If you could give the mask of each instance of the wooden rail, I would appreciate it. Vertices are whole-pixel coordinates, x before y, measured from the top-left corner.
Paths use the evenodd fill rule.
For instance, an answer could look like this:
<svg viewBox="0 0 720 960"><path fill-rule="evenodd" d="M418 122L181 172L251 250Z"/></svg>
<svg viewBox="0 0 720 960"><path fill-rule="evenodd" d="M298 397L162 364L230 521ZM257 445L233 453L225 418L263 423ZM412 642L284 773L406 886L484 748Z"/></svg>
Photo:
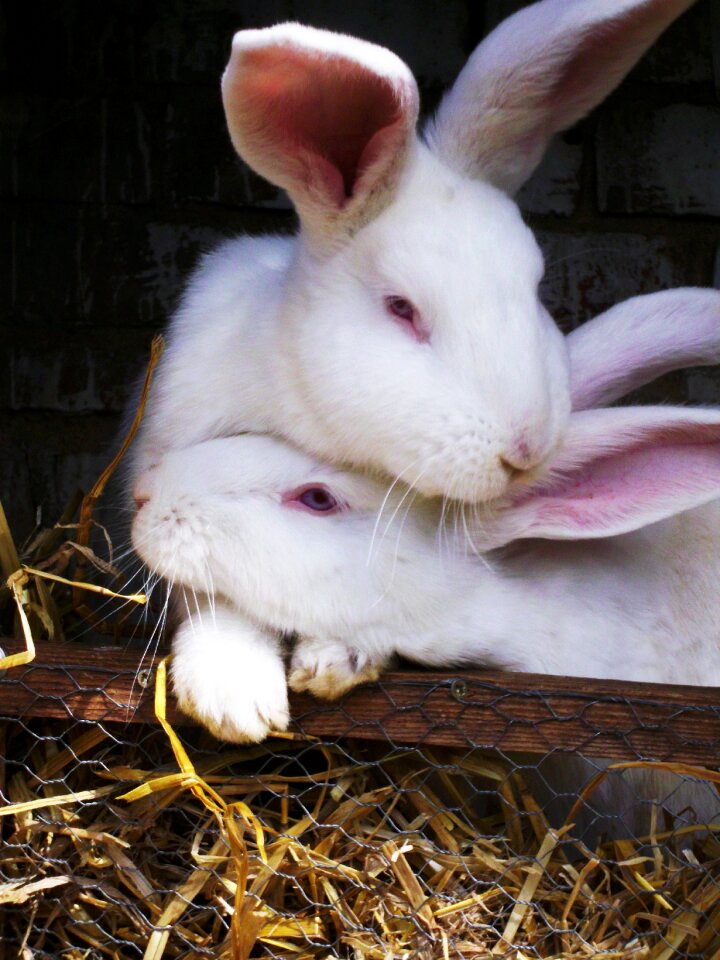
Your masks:
<svg viewBox="0 0 720 960"><path fill-rule="evenodd" d="M478 747L545 754L554 748L620 760L669 760L720 766L720 689L479 671L427 672L415 670L388 674L378 683L358 688L337 702L325 703L301 694L290 699L295 731L328 739L347 736L416 745L429 744L468 749ZM144 687L133 681L139 666L139 652L111 646L86 646L76 643L39 644L36 659L27 666L12 668L0 680L0 719L47 717L121 723L154 722L151 675ZM171 701L167 714L172 723L183 724L183 719ZM17 650L17 643L0 640L5 652Z"/></svg>

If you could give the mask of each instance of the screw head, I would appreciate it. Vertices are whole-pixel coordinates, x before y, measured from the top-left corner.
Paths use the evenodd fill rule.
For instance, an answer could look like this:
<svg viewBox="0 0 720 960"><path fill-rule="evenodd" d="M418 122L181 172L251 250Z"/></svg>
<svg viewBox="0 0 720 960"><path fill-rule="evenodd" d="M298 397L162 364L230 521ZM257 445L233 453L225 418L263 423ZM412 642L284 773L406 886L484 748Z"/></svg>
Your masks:
<svg viewBox="0 0 720 960"><path fill-rule="evenodd" d="M468 693L467 683L462 680L454 680L451 685L451 693L454 698L461 701L465 699Z"/></svg>

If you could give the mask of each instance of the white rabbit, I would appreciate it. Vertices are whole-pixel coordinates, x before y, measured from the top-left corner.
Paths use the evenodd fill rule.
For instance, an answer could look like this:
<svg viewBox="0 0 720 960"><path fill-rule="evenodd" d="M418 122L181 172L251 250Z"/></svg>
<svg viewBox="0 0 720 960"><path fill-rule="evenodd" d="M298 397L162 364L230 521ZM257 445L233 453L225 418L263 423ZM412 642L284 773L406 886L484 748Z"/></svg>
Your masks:
<svg viewBox="0 0 720 960"><path fill-rule="evenodd" d="M574 412L565 443L554 463L555 476L540 486L519 489L504 505L485 509L482 526L488 549L528 537L604 538L587 542L529 541L479 557L466 549L461 506L445 508L435 500L419 500L372 477L327 466L271 437L251 436L218 439L168 454L137 481L133 543L146 564L189 594L188 616L174 639L174 682L182 707L227 739L257 739L288 721L280 635L298 631L290 669L289 686L329 698L377 675L396 653L429 666L480 665L534 672L702 684L720 682L720 647L715 636L720 609L720 503L712 502L720 489L720 411L641 407Z"/></svg>
<svg viewBox="0 0 720 960"><path fill-rule="evenodd" d="M570 360L570 389L573 410L581 410L608 404L671 370L698 365L715 365L720 363L720 291L700 288L678 288L632 298L616 305L604 313L588 321L569 334L567 338Z"/></svg>
<svg viewBox="0 0 720 960"><path fill-rule="evenodd" d="M544 0L513 15L480 44L442 104L423 141L415 133L419 94L409 68L386 49L352 38L292 24L238 33L222 85L230 136L240 155L259 173L288 191L301 220L297 238L244 238L227 243L204 261L190 283L170 331L168 348L158 371L132 470L135 479L165 452L218 436L244 432L272 432L327 460L400 477L423 493L483 503L505 493L513 476L545 462L561 439L569 413L566 344L536 293L544 265L536 243L510 196L531 174L553 133L571 126L615 86L657 36L693 0Z"/></svg>

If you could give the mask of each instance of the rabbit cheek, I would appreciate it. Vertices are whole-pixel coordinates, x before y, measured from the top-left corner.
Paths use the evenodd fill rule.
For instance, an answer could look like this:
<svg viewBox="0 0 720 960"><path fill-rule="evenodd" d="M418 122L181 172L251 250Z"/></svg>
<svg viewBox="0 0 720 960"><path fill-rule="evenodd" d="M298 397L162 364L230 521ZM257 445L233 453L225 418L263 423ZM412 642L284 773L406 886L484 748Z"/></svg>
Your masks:
<svg viewBox="0 0 720 960"><path fill-rule="evenodd" d="M131 535L134 548L146 565L168 580L191 587L203 587L208 554L206 525L192 508L193 504L175 504L166 508L151 502L144 502L133 520Z"/></svg>

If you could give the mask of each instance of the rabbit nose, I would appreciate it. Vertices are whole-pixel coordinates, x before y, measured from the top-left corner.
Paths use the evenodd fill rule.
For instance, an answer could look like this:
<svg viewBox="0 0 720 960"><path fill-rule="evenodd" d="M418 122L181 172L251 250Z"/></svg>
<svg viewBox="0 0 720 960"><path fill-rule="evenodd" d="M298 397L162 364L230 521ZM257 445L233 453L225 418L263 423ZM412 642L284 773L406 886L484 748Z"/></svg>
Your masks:
<svg viewBox="0 0 720 960"><path fill-rule="evenodd" d="M503 467L509 472L511 477L531 470L542 462L547 452L544 444L535 446L523 435L510 444L500 457L500 461Z"/></svg>
<svg viewBox="0 0 720 960"><path fill-rule="evenodd" d="M138 476L133 484L132 493L132 499L134 503L136 511L140 511L150 500L156 485L155 476L155 467L151 466Z"/></svg>
<svg viewBox="0 0 720 960"><path fill-rule="evenodd" d="M144 505L148 503L150 499L150 494L149 485L145 476L143 476L135 483L132 493L132 498L137 512L140 511Z"/></svg>

